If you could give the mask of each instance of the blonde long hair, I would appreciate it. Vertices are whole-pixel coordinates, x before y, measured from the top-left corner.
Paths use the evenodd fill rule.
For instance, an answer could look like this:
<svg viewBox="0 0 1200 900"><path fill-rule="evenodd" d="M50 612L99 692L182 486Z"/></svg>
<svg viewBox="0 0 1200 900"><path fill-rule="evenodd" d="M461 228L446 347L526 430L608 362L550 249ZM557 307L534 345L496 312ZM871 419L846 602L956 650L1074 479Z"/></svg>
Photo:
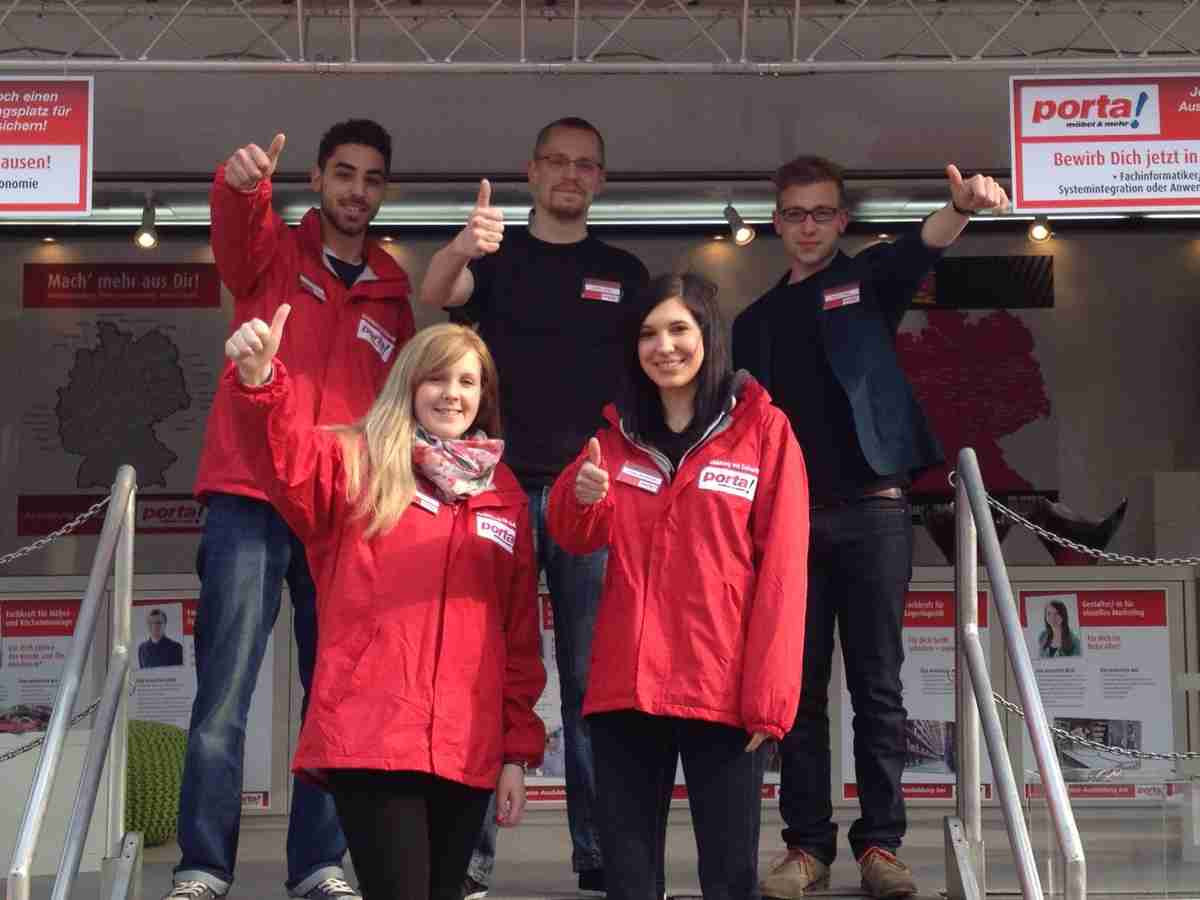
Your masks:
<svg viewBox="0 0 1200 900"><path fill-rule="evenodd" d="M356 505L356 515L370 520L364 536L369 537L391 530L412 501L417 487L412 462L413 439L418 425L414 409L415 388L439 372L457 363L467 352L475 351L481 363L481 397L472 429L482 429L488 437L500 438L501 428L497 374L494 361L484 341L470 328L447 323L426 327L409 340L400 351L381 392L363 419L353 425L336 427L343 444L347 483L347 499Z"/></svg>

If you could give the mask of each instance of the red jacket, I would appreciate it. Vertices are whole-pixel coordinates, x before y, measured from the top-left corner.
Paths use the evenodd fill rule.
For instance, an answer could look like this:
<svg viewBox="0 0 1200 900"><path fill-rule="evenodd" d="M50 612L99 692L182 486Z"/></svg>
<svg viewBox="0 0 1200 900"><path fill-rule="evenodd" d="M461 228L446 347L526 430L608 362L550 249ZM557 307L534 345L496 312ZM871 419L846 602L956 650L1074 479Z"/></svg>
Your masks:
<svg viewBox="0 0 1200 900"><path fill-rule="evenodd" d="M415 332L407 276L386 251L370 240L364 249L368 268L350 290L325 263L318 210L310 210L295 230L289 228L271 208L272 185L265 179L254 194L240 193L226 184L223 167L218 168L211 193L212 249L221 278L235 299L232 331L254 316L269 323L279 305L286 302L293 307L278 355L292 370L298 410L304 421L317 424L351 423L364 415L382 387L397 351ZM232 415L230 393L223 378L214 396L194 490L198 498L213 491L266 499L246 460L252 448L244 447Z"/></svg>
<svg viewBox="0 0 1200 900"><path fill-rule="evenodd" d="M611 404L604 413L613 426L598 433L603 463L611 478L605 499L587 508L575 500L574 483L587 451L561 473L551 492L548 515L549 532L563 548L578 555L609 547L605 586L595 626L584 713L634 709L653 714L717 722L781 738L793 725L800 695L806 603L809 514L807 483L802 454L786 418L756 381L746 378L731 412L700 446L686 454L676 475L670 479L651 454L625 437Z"/></svg>
<svg viewBox="0 0 1200 900"><path fill-rule="evenodd" d="M474 787L493 789L504 759L541 763L545 742L544 725L532 710L545 685L537 620L537 574L525 493L505 465L497 466L493 488L457 504L439 503L433 513L414 501L391 531L364 539L365 521L347 499L341 445L334 433L302 424L295 411L302 398L286 366L276 360L272 382L259 389L243 387L232 370L223 377L238 427L248 439L267 446L256 456L261 481L271 501L304 544L316 585L319 644L309 702L292 769L319 778L325 768L357 768L427 772Z"/></svg>

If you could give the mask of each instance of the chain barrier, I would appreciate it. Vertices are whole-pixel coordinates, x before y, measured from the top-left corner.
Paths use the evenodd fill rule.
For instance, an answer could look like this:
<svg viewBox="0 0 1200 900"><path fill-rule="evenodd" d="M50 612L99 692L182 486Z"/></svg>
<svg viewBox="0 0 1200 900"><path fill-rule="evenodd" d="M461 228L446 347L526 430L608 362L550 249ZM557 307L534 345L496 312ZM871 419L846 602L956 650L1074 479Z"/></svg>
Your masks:
<svg viewBox="0 0 1200 900"><path fill-rule="evenodd" d="M0 568L44 548L58 539L71 533L106 507L112 497L110 493L61 527L24 547L4 555L0 556ZM0 754L0 765L7 762L42 745L45 739L44 734L29 743ZM70 720L68 728L73 727L95 711L101 703L98 699Z"/></svg>
<svg viewBox="0 0 1200 900"><path fill-rule="evenodd" d="M59 538L71 533L85 522L93 517L108 504L111 498L111 493L95 503L88 509L58 529L24 547L0 557L0 567L4 566L43 548Z"/></svg>
<svg viewBox="0 0 1200 900"><path fill-rule="evenodd" d="M0 755L0 765L7 762L42 745L45 739L45 734L29 743L15 748ZM99 706L101 700L98 699L71 719L68 728L74 727L78 723L93 713Z"/></svg>
<svg viewBox="0 0 1200 900"><path fill-rule="evenodd" d="M1176 558L1152 558L1110 553L1086 546L1059 535L1040 526L1006 506L985 492L988 505L1014 523L1020 525L1044 540L1106 562L1125 565L1160 566L1200 566L1200 557ZM1065 729L1050 725L1050 732L1063 742L1081 746L1102 753L1140 760L1173 761L1200 759L1200 752L1177 752L1165 753L1137 750L1110 745L1075 734ZM1025 714L1024 708L993 691L993 699L999 706L1023 719ZM951 472L949 478L951 485L955 485L957 472Z"/></svg>

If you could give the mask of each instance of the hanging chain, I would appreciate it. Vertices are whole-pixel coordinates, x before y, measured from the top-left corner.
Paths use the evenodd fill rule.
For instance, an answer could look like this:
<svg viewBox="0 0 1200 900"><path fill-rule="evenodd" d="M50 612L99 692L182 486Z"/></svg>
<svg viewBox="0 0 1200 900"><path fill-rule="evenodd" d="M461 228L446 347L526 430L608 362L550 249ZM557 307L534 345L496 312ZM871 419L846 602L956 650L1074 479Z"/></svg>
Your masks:
<svg viewBox="0 0 1200 900"><path fill-rule="evenodd" d="M109 503L112 495L108 495L95 503L88 509L58 529L24 547L0 557L0 567L4 566L43 548L59 538L71 533L88 520L92 518Z"/></svg>

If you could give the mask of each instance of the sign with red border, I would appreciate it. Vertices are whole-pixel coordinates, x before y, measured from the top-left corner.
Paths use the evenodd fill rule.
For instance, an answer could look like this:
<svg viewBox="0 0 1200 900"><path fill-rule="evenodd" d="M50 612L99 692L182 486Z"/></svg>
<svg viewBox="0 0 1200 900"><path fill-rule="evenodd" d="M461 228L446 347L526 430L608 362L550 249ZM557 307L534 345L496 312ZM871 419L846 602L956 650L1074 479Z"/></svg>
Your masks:
<svg viewBox="0 0 1200 900"><path fill-rule="evenodd" d="M27 78L11 77L0 79L0 218L57 217L89 216L91 211L93 155L93 77L41 77Z"/></svg>
<svg viewBox="0 0 1200 900"><path fill-rule="evenodd" d="M1018 77L1010 78L1010 123L1014 211L1071 213L1173 211L1200 210L1200 74L1126 76Z"/></svg>

